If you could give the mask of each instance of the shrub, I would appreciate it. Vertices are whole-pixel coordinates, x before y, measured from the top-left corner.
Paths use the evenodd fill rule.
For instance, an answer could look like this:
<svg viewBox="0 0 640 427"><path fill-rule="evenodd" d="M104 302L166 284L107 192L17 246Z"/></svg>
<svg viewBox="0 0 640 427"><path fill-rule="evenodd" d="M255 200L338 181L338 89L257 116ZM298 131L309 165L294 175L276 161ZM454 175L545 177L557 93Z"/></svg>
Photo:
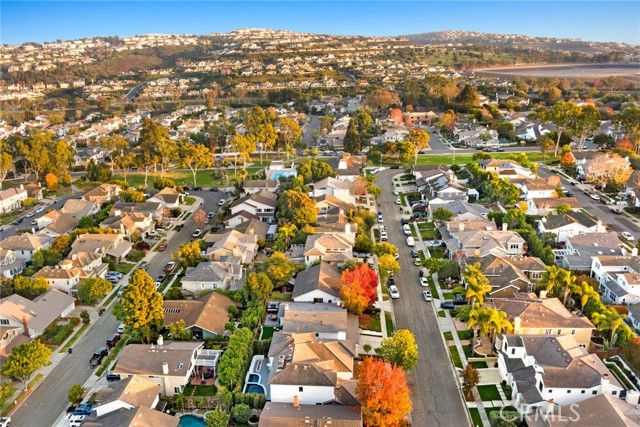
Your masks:
<svg viewBox="0 0 640 427"><path fill-rule="evenodd" d="M89 324L90 322L90 316L87 310L83 310L80 314L83 324Z"/></svg>
<svg viewBox="0 0 640 427"><path fill-rule="evenodd" d="M131 252L126 256L127 261L128 260L137 263L145 257L145 254L141 251L135 250Z"/></svg>
<svg viewBox="0 0 640 427"><path fill-rule="evenodd" d="M251 408L246 404L238 404L232 408L231 412L233 420L241 424L247 424L251 415Z"/></svg>

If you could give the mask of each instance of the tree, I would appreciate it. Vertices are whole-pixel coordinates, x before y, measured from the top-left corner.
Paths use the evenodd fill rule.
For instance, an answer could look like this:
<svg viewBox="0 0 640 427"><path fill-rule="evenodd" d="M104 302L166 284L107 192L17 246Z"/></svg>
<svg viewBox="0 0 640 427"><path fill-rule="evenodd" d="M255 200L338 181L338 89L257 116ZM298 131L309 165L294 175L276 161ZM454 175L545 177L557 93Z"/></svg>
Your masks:
<svg viewBox="0 0 640 427"><path fill-rule="evenodd" d="M490 308L484 307L480 307L476 308L472 308L468 313L469 317L467 323L467 327L474 330L474 338L482 334L488 336L490 332L490 322L491 316L494 310Z"/></svg>
<svg viewBox="0 0 640 427"><path fill-rule="evenodd" d="M356 314L360 314L374 303L377 298L378 275L365 263L356 265L353 269L346 269L342 272L340 281L341 285L341 294L345 308L350 312Z"/></svg>
<svg viewBox="0 0 640 427"><path fill-rule="evenodd" d="M100 164L96 163L92 158L88 163L86 169L86 176L89 181L94 182L106 182L112 179L112 174L108 166L104 164Z"/></svg>
<svg viewBox="0 0 640 427"><path fill-rule="evenodd" d="M562 155L561 159L560 160L560 164L563 168L566 171L570 170L574 168L576 164L576 160L573 154L569 151Z"/></svg>
<svg viewBox="0 0 640 427"><path fill-rule="evenodd" d="M242 290L243 295L246 302L252 301L257 302L265 302L271 294L273 290L273 283L267 274L263 273L257 273L253 272L248 274L243 285Z"/></svg>
<svg viewBox="0 0 640 427"><path fill-rule="evenodd" d="M614 137L608 134L604 133L600 133L596 135L595 135L593 139L593 143L597 145L598 147L603 148L608 148L614 145L615 141Z"/></svg>
<svg viewBox="0 0 640 427"><path fill-rule="evenodd" d="M634 106L628 106L615 118L615 122L620 124L625 133L626 137L634 143L636 148L636 152L640 152L640 107Z"/></svg>
<svg viewBox="0 0 640 427"><path fill-rule="evenodd" d="M359 154L361 150L361 144L360 137L357 131L354 121L350 119L344 139L344 151L353 154Z"/></svg>
<svg viewBox="0 0 640 427"><path fill-rule="evenodd" d="M471 265L467 265L463 275L463 279L467 287L467 291L465 297L470 300L470 304L472 308L475 308L476 301L480 305L482 305L485 295L492 290L492 288L489 281L480 270L480 264L478 263Z"/></svg>
<svg viewBox="0 0 640 427"><path fill-rule="evenodd" d="M294 145L299 142L302 135L302 130L296 120L286 117L279 117L277 120L278 125L277 138L277 143L278 147L284 150L288 160Z"/></svg>
<svg viewBox="0 0 640 427"><path fill-rule="evenodd" d="M310 198L309 195L300 191L290 190L286 190L278 200L279 210L279 217L288 219L292 223L300 229L307 225L311 225L317 223L317 217L316 204L315 200Z"/></svg>
<svg viewBox="0 0 640 427"><path fill-rule="evenodd" d="M297 169L298 176L302 177L305 184L318 181L328 177L335 177L335 173L332 167L326 161L311 159L299 163Z"/></svg>
<svg viewBox="0 0 640 427"><path fill-rule="evenodd" d="M543 160L548 152L552 150L555 146L555 142L549 136L545 135L541 135L536 141L537 144L540 148L540 150L543 155Z"/></svg>
<svg viewBox="0 0 640 427"><path fill-rule="evenodd" d="M0 141L0 189L2 189L3 183L10 170L14 169L13 156L9 152L9 148L5 139L4 141Z"/></svg>
<svg viewBox="0 0 640 427"><path fill-rule="evenodd" d="M88 325L90 322L90 316L88 311L86 310L82 310L80 314L83 324Z"/></svg>
<svg viewBox="0 0 640 427"><path fill-rule="evenodd" d="M356 111L354 118L355 123L359 133L362 134L369 133L374 123L372 118L366 108L361 108Z"/></svg>
<svg viewBox="0 0 640 427"><path fill-rule="evenodd" d="M206 223L207 219L207 213L201 208L200 208L194 213L193 217L194 221L198 227L198 228L203 229Z"/></svg>
<svg viewBox="0 0 640 427"><path fill-rule="evenodd" d="M48 288L48 284L47 280L42 277L33 278L25 276L17 276L14 280L13 285L15 293L29 299L32 299L39 295L44 294Z"/></svg>
<svg viewBox="0 0 640 427"><path fill-rule="evenodd" d="M252 414L251 408L246 404L242 404L235 405L232 409L231 414L234 421L240 424L245 425L248 423L250 418Z"/></svg>
<svg viewBox="0 0 640 427"><path fill-rule="evenodd" d="M383 340L380 347L376 351L385 361L390 363L407 371L412 369L418 361L418 347L415 341L414 335L408 330L404 329L400 329L391 337Z"/></svg>
<svg viewBox="0 0 640 427"><path fill-rule="evenodd" d="M422 266L424 267L432 273L438 273L444 269L444 266L441 260L436 258L427 258L422 262Z"/></svg>
<svg viewBox="0 0 640 427"><path fill-rule="evenodd" d="M248 137L237 134L233 136L230 142L233 151L237 152L239 156L243 163L243 167L244 167L246 171L246 163L250 158L250 154L256 150L256 144L253 138Z"/></svg>
<svg viewBox="0 0 640 427"><path fill-rule="evenodd" d="M109 156L111 173L114 171L114 166L117 162L118 157L124 155L124 150L128 148L129 144L125 138L118 134L115 134L111 136L105 136L101 137L98 141L99 146L105 150Z"/></svg>
<svg viewBox="0 0 640 427"><path fill-rule="evenodd" d="M430 136L428 132L421 129L412 129L407 136L405 140L409 142L413 145L414 149L414 164L417 164L417 156L419 151L429 148Z"/></svg>
<svg viewBox="0 0 640 427"><path fill-rule="evenodd" d="M364 105L368 107L375 111L379 112L391 106L396 105L400 105L400 99L398 94L385 89L381 89L374 92L369 93L365 99Z"/></svg>
<svg viewBox="0 0 640 427"><path fill-rule="evenodd" d="M373 247L371 252L376 255L380 257L386 254L388 254L394 256L398 253L398 248L391 244L387 242L379 242L381 243L376 243Z"/></svg>
<svg viewBox="0 0 640 427"><path fill-rule="evenodd" d="M151 157L156 161L152 164L160 163L161 169L161 176L163 177L170 164L170 162L179 158L178 144L170 138L167 128L161 124L149 119L144 119L140 135L140 147L146 151L150 151ZM145 183L146 186L146 178Z"/></svg>
<svg viewBox="0 0 640 427"><path fill-rule="evenodd" d="M370 427L391 427L404 425L405 417L411 412L412 408L410 393L403 370L381 360L367 357L358 365L358 383L356 387L356 394L361 407L364 424Z"/></svg>
<svg viewBox="0 0 640 427"><path fill-rule="evenodd" d="M56 191L58 187L59 184L58 179L56 175L50 172L45 177L45 183L48 190L52 191Z"/></svg>
<svg viewBox="0 0 640 427"><path fill-rule="evenodd" d="M85 390L83 386L79 384L76 384L72 385L68 392L68 399L73 405L80 403L82 400Z"/></svg>
<svg viewBox="0 0 640 427"><path fill-rule="evenodd" d="M451 110L446 111L448 112L443 113L438 122L438 126L444 131L451 135L456 126L456 119L455 112Z"/></svg>
<svg viewBox="0 0 640 427"><path fill-rule="evenodd" d="M404 140L395 144L399 153L399 161L402 163L407 163L418 155L414 145L410 141Z"/></svg>
<svg viewBox="0 0 640 427"><path fill-rule="evenodd" d="M488 328L490 332L491 350L493 353L494 344L496 335L505 331L509 332L513 332L513 326L509 320L506 312L499 310L490 309L491 312L488 323Z"/></svg>
<svg viewBox="0 0 640 427"><path fill-rule="evenodd" d="M273 247L281 252L289 249L291 239L295 237L298 230L295 224L289 223L281 226L278 230L276 234L276 243Z"/></svg>
<svg viewBox="0 0 640 427"><path fill-rule="evenodd" d="M180 145L179 152L182 166L190 169L193 176L193 185L197 186L196 176L198 171L212 166L212 158L208 147L203 144L196 144L185 142Z"/></svg>
<svg viewBox="0 0 640 427"><path fill-rule="evenodd" d="M460 92L454 99L454 103L460 111L468 111L473 107L478 106L479 102L479 97L476 91L472 85L466 84Z"/></svg>
<svg viewBox="0 0 640 427"><path fill-rule="evenodd" d="M579 139L578 145L578 149L584 149L584 145L587 138L591 136L599 129L600 123L600 114L594 105L588 105L590 104L581 107L575 118L574 129Z"/></svg>
<svg viewBox="0 0 640 427"><path fill-rule="evenodd" d="M623 324L624 319L627 315L620 315L612 306L600 312L594 312L591 317L592 323L596 326L599 331L607 330L610 331L610 338L608 342L609 347L614 347L617 340L616 332Z"/></svg>
<svg viewBox="0 0 640 427"><path fill-rule="evenodd" d="M78 298L82 304L94 304L102 300L106 295L106 294L112 290L113 285L106 280L98 277L99 278L84 279L78 287Z"/></svg>
<svg viewBox="0 0 640 427"><path fill-rule="evenodd" d="M432 215L434 220L441 222L449 221L453 216L453 213L445 208L441 207L435 210Z"/></svg>
<svg viewBox="0 0 640 427"><path fill-rule="evenodd" d="M214 411L208 412L205 418L205 422L207 427L227 427L229 423L229 418L230 418L229 414L225 413L218 405Z"/></svg>
<svg viewBox="0 0 640 427"><path fill-rule="evenodd" d="M467 364L467 366L459 374L463 380L463 389L465 396L467 400L472 399L472 392L473 388L477 386L480 381L480 377L478 371L471 364Z"/></svg>
<svg viewBox="0 0 640 427"><path fill-rule="evenodd" d="M378 264L379 271L380 273L380 277L384 280L400 271L400 265L393 255L389 254L384 254L379 257Z"/></svg>
<svg viewBox="0 0 640 427"><path fill-rule="evenodd" d="M145 270L135 270L129 279L128 285L124 287L122 297L116 304L114 311L116 318L122 322L128 327L144 336L147 342L150 342L151 329L161 327L164 317L163 300L162 295L158 293L152 279Z"/></svg>
<svg viewBox="0 0 640 427"><path fill-rule="evenodd" d="M267 275L272 281L275 287L280 287L287 283L296 272L296 265L291 261L281 252L274 252L271 256L260 265L259 265L258 270L267 274Z"/></svg>
<svg viewBox="0 0 640 427"><path fill-rule="evenodd" d="M553 107L549 113L549 119L557 127L557 137L554 156L557 156L559 151L561 138L564 132L574 129L576 119L581 109L575 103L562 102L558 102Z"/></svg>
<svg viewBox="0 0 640 427"><path fill-rule="evenodd" d="M122 201L127 202L140 203L145 201L146 199L145 194L139 191L138 191L131 189L127 189L129 190L125 190L121 191L119 196Z"/></svg>
<svg viewBox="0 0 640 427"><path fill-rule="evenodd" d="M505 121L498 124L496 128L499 137L512 141L517 137L514 125L510 122Z"/></svg>
<svg viewBox="0 0 640 427"><path fill-rule="evenodd" d="M538 289L544 289L548 293L552 292L559 287L561 280L562 272L566 270L564 270L554 265L545 267L545 271L542 276L537 285Z"/></svg>
<svg viewBox="0 0 640 427"><path fill-rule="evenodd" d="M32 374L42 366L47 366L51 364L50 358L52 351L38 339L34 341L19 345L13 349L11 353L2 366L1 372L4 375L15 378L23 382L25 389Z"/></svg>
<svg viewBox="0 0 640 427"><path fill-rule="evenodd" d="M181 268L196 267L203 259L202 254L202 249L199 242L196 241L182 244L181 244L180 248L173 256L174 260L178 263Z"/></svg>
<svg viewBox="0 0 640 427"><path fill-rule="evenodd" d="M558 205L556 209L558 214L563 214L568 212L572 209L570 204L564 203L559 205Z"/></svg>

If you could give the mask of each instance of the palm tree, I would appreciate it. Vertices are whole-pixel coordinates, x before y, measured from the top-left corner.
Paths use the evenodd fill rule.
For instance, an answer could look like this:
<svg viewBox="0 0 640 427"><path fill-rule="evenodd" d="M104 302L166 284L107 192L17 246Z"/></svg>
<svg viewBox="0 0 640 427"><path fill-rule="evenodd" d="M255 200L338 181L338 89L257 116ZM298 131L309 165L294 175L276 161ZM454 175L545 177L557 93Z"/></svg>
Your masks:
<svg viewBox="0 0 640 427"><path fill-rule="evenodd" d="M565 270L561 270L560 279L560 285L562 289L563 295L563 305L567 306L566 305L566 301L568 297L571 292L573 286L575 286L576 278L570 271Z"/></svg>
<svg viewBox="0 0 640 427"><path fill-rule="evenodd" d="M609 347L613 347L617 339L616 332L623 323L623 321L626 316L620 314L612 308L611 308L603 312L593 312L591 320L596 327L600 331L606 330L610 330L611 334L610 339L608 343Z"/></svg>
<svg viewBox="0 0 640 427"><path fill-rule="evenodd" d="M484 276L480 270L480 263L467 266L463 275L463 279L467 286L467 289L465 297L471 301L471 307L474 308L477 301L479 305L482 305L485 295L492 290L489 280Z"/></svg>
<svg viewBox="0 0 640 427"><path fill-rule="evenodd" d="M285 243L285 249L288 249L290 244L290 240L295 236L297 231L297 227L293 224L286 224L279 228L278 232L277 234L284 239Z"/></svg>
<svg viewBox="0 0 640 427"><path fill-rule="evenodd" d="M506 312L494 309L490 309L491 313L490 318L488 322L488 328L491 332L490 336L491 346L491 351L493 354L493 349L496 336L498 333L509 332L513 332L513 326L509 320Z"/></svg>
<svg viewBox="0 0 640 427"><path fill-rule="evenodd" d="M469 329L474 329L474 340L479 334L483 334L488 335L490 330L489 327L489 323L491 318L491 314L492 309L481 307L476 309L472 309L469 313L469 319L467 325ZM475 354L475 346L473 340L471 344Z"/></svg>
<svg viewBox="0 0 640 427"><path fill-rule="evenodd" d="M550 293L558 286L560 273L561 269L554 265L552 266L548 266L546 267L542 277L538 283L538 288L544 288L548 294Z"/></svg>
<svg viewBox="0 0 640 427"><path fill-rule="evenodd" d="M591 298L595 299L599 299L599 295L595 289L584 280L580 285L576 284L572 285L571 292L575 295L580 296L581 300L581 311L584 311L584 308Z"/></svg>

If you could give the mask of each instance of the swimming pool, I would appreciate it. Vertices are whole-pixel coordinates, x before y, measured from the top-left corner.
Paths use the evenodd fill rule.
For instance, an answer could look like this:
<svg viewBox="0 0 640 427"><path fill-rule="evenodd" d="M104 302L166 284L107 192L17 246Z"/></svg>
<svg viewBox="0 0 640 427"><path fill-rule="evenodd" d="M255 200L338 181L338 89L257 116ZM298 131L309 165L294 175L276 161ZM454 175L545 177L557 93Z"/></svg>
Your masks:
<svg viewBox="0 0 640 427"><path fill-rule="evenodd" d="M245 389L245 393L249 393L266 394L264 387L260 384L246 384Z"/></svg>
<svg viewBox="0 0 640 427"><path fill-rule="evenodd" d="M249 374L249 376L247 382L250 383L259 383L260 381L260 376L256 374Z"/></svg>
<svg viewBox="0 0 640 427"><path fill-rule="evenodd" d="M194 415L188 414L180 417L178 427L206 427L206 423L202 417Z"/></svg>

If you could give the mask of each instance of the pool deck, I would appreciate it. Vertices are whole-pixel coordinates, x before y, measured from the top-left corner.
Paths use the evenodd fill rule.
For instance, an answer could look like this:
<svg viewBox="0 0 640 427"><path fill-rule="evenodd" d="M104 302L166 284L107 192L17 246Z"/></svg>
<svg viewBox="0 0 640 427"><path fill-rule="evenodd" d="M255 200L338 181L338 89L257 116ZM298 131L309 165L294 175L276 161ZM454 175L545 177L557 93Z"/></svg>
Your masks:
<svg viewBox="0 0 640 427"><path fill-rule="evenodd" d="M253 356L250 369L245 379L245 387L247 380L251 374L256 374L260 375L260 379L259 383L265 388L266 392L265 396L268 401L270 398L270 391L268 382L270 373L268 366L267 367L268 357L258 356ZM255 368L258 362L260 365L260 369L256 371Z"/></svg>

